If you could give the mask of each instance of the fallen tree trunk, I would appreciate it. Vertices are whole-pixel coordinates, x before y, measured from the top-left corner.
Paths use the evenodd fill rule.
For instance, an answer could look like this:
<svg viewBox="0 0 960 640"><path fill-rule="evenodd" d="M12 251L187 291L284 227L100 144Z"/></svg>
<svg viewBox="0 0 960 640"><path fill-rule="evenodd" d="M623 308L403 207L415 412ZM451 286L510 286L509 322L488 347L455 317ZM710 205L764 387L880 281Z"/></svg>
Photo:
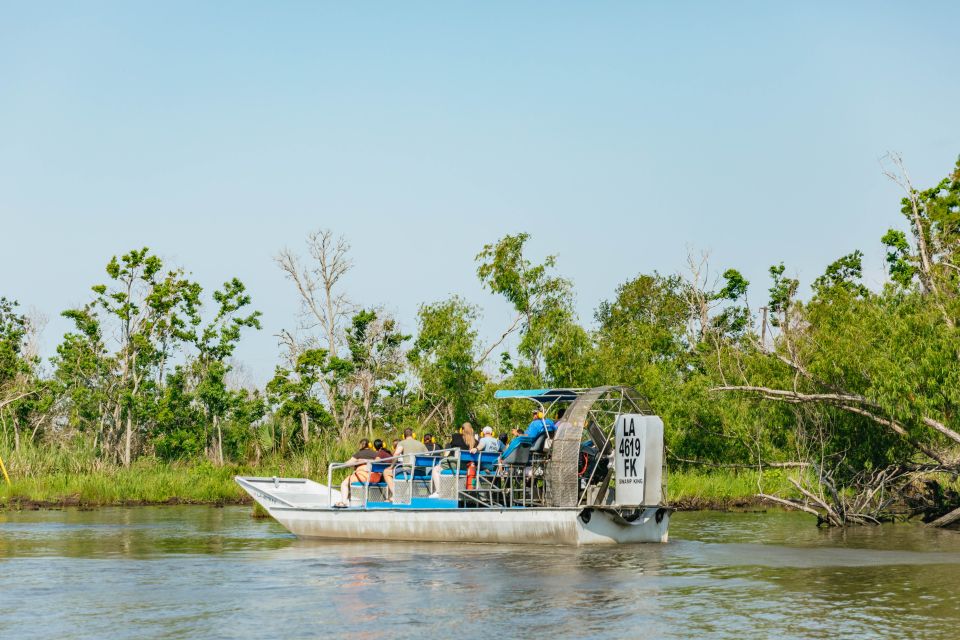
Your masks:
<svg viewBox="0 0 960 640"><path fill-rule="evenodd" d="M960 508L958 508L927 524L928 527L944 527L952 524L955 522L960 521Z"/></svg>

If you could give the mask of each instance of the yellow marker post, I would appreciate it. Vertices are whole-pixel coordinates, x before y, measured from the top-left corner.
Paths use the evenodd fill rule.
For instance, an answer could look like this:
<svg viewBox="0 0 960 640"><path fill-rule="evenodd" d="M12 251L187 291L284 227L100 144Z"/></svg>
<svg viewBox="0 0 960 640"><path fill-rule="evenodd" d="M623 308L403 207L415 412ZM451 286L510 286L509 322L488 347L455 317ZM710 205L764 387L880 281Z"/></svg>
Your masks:
<svg viewBox="0 0 960 640"><path fill-rule="evenodd" d="M2 457L0 457L0 471L1 471L8 486L12 485L8 475L8 474L3 462Z"/></svg>

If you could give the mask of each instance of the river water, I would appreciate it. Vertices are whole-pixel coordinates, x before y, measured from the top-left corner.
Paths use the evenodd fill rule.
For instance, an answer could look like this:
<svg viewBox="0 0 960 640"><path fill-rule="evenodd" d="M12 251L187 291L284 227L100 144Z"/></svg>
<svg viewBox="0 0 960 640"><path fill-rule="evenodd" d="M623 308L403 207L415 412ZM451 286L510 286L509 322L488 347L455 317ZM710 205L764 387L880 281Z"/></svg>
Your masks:
<svg viewBox="0 0 960 640"><path fill-rule="evenodd" d="M399 639L549 637L640 638L960 637L960 533L897 525L841 531L816 529L808 516L784 513L679 513L672 518L670 544L599 548L387 543L334 543L296 540L272 520L254 520L248 507L142 507L93 510L0 512L0 638L289 638L342 637Z"/></svg>

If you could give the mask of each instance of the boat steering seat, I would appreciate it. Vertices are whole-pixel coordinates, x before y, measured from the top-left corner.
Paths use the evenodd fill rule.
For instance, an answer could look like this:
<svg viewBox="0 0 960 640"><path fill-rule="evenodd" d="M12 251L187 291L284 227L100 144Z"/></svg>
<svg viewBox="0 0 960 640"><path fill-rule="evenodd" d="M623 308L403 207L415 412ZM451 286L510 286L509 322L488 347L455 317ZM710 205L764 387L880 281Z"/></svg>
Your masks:
<svg viewBox="0 0 960 640"><path fill-rule="evenodd" d="M544 450L545 445L547 438L547 434L548 433L544 432L539 435L536 438L533 442L530 448L530 454L542 454Z"/></svg>
<svg viewBox="0 0 960 640"><path fill-rule="evenodd" d="M513 465L527 464L530 458L531 448L534 443L532 439L527 436L520 435L513 438L501 456L501 459L504 464Z"/></svg>

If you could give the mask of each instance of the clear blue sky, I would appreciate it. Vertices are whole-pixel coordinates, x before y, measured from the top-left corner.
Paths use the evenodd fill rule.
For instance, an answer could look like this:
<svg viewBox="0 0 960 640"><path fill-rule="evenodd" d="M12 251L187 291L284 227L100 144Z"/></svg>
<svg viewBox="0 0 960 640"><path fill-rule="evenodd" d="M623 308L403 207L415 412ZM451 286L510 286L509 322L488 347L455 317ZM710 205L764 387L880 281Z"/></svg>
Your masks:
<svg viewBox="0 0 960 640"><path fill-rule="evenodd" d="M877 159L890 149L902 152L919 186L945 176L960 151L959 3L588 2L282 3L119 2L4 3L0 7L0 292L49 316L44 343L48 354L68 327L58 312L86 301L110 256L144 244L185 269L209 289L235 275L246 282L265 318L265 331L246 339L238 355L261 382L277 361L276 332L295 323L296 298L271 259L282 246L299 247L308 230L327 226L350 237L356 264L348 288L358 303L386 305L410 331L418 304L459 293L484 307L483 332L490 339L510 321L508 309L477 286L473 258L483 244L511 232L530 231L534 258L556 252L562 273L575 280L582 319L621 282L641 272L680 270L688 248L711 250L713 268L739 267L753 283L751 301L757 306L765 298L767 266L783 260L806 284L837 256L861 247L873 282L882 279L881 234L899 220L896 189L881 175Z"/></svg>

